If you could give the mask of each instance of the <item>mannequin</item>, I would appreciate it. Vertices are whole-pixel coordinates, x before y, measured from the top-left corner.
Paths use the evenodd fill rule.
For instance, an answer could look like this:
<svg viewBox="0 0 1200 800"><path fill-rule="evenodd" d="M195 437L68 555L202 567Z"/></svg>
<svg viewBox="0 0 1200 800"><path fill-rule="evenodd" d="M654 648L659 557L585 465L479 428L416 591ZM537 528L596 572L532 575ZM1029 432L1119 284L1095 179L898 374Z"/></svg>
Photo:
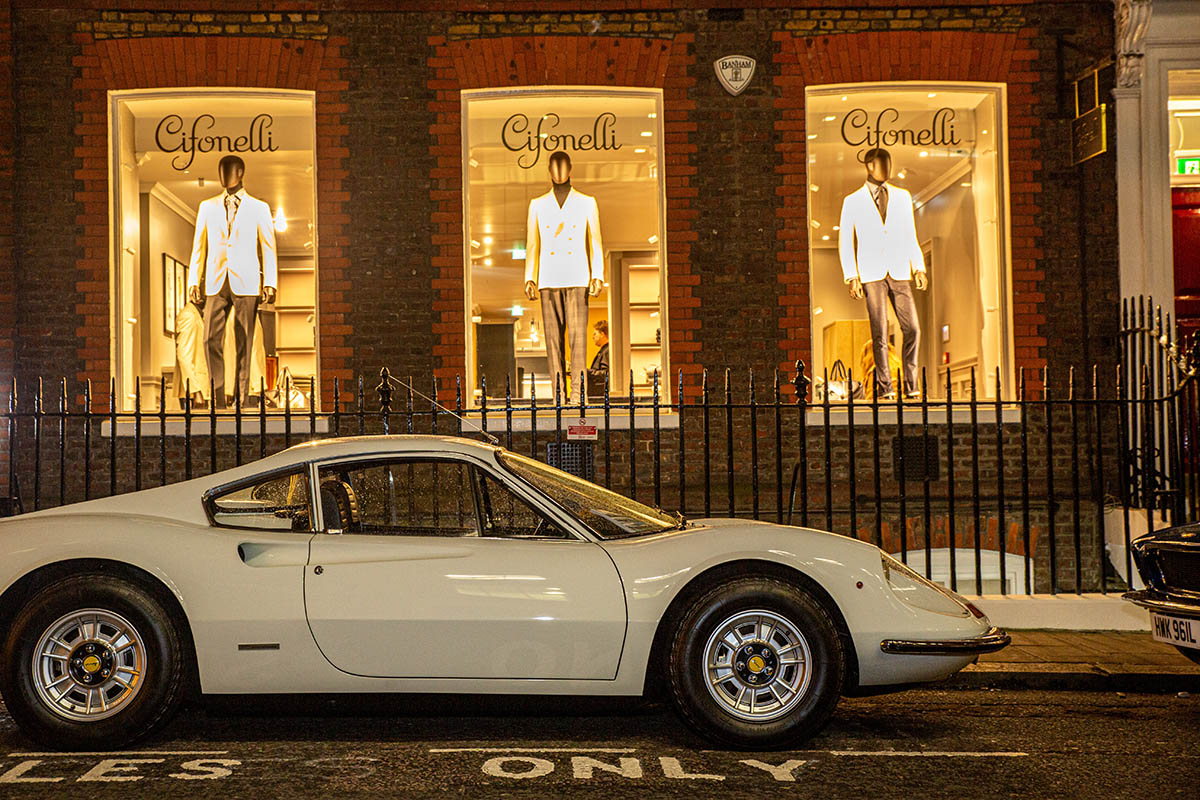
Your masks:
<svg viewBox="0 0 1200 800"><path fill-rule="evenodd" d="M845 282L852 298L860 300L866 298L874 351L875 398L894 401L896 394L888 366L887 303L891 301L903 335L902 359L905 398L916 399L920 394L917 378L917 361L920 327L909 281L920 291L927 287L924 259L916 234L912 197L908 191L888 183L892 164L890 153L880 148L872 148L865 153L866 183L843 200L839 233L839 253Z"/></svg>
<svg viewBox="0 0 1200 800"><path fill-rule="evenodd" d="M273 221L268 204L247 194L242 185L245 169L244 161L239 156L225 156L219 163L219 180L225 192L202 202L198 213L188 279L190 302L200 306L202 274L205 296L204 331L208 368L214 387L213 404L223 408L226 402L224 344L226 321L232 309L236 356L236 391L243 407L249 404L250 368L258 303L274 303L277 286L277 260Z"/></svg>
<svg viewBox="0 0 1200 800"><path fill-rule="evenodd" d="M571 162L567 153L558 150L550 157L548 167L552 185L551 191L530 201L527 223L525 293L529 300L541 300L543 325L549 368L554 386L560 387L566 397L570 398L570 388L564 377L570 374L564 346L564 334L569 335L570 361L577 381L585 359L588 321L587 296L597 296L603 287L603 256L597 204L594 198L573 189L570 182Z"/></svg>

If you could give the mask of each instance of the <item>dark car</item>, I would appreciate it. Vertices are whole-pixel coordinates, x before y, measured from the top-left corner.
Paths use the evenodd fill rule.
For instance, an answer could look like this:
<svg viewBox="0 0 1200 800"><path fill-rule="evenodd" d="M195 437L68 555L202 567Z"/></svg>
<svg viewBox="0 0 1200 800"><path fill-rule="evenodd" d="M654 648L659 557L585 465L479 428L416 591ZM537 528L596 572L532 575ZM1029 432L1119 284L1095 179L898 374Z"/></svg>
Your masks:
<svg viewBox="0 0 1200 800"><path fill-rule="evenodd" d="M1191 524L1148 534L1137 539L1131 545L1135 564L1146 586L1144 590L1128 592L1123 598L1150 610L1152 638L1176 646L1183 655L1200 665L1200 524Z"/></svg>

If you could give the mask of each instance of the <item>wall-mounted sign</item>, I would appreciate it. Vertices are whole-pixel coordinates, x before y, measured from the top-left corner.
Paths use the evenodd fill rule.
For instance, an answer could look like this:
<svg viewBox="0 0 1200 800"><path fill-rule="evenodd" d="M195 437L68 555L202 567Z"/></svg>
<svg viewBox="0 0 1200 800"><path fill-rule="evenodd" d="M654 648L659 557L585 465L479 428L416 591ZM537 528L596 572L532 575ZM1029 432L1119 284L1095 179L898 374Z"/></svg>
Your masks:
<svg viewBox="0 0 1200 800"><path fill-rule="evenodd" d="M273 142L271 128L274 121L272 115L263 113L256 116L251 120L245 134L212 133L217 124L215 116L208 114L199 115L188 126L180 115L173 114L162 118L156 126L154 137L157 148L166 153L182 153L171 160L172 168L181 171L188 169L193 162L197 153L219 152L224 153L275 152L278 148Z"/></svg>
<svg viewBox="0 0 1200 800"><path fill-rule="evenodd" d="M1072 120L1072 164L1078 164L1086 160L1106 152L1106 104L1099 104L1099 106L1091 109Z"/></svg>
<svg viewBox="0 0 1200 800"><path fill-rule="evenodd" d="M511 151L525 153L516 160L521 169L530 169L538 163L543 152L568 151L590 151L619 150L623 146L616 141L616 115L606 111L597 116L593 122L590 131L564 132L556 131L561 122L559 115L554 113L543 114L534 126L526 114L515 114L506 119L501 130L501 140L505 148Z"/></svg>
<svg viewBox="0 0 1200 800"><path fill-rule="evenodd" d="M1189 157L1185 158L1176 158L1176 175L1182 175L1200 177L1200 157Z"/></svg>
<svg viewBox="0 0 1200 800"><path fill-rule="evenodd" d="M840 128L842 140L851 146L873 148L900 145L925 146L956 146L962 143L955 131L955 110L943 106L935 112L929 125L921 128L897 126L901 115L897 108L886 108L876 112L869 112L861 108L852 109L844 115Z"/></svg>
<svg viewBox="0 0 1200 800"><path fill-rule="evenodd" d="M729 55L718 59L714 63L714 70L721 85L733 96L739 95L749 84L754 74L756 66L756 60L745 55Z"/></svg>

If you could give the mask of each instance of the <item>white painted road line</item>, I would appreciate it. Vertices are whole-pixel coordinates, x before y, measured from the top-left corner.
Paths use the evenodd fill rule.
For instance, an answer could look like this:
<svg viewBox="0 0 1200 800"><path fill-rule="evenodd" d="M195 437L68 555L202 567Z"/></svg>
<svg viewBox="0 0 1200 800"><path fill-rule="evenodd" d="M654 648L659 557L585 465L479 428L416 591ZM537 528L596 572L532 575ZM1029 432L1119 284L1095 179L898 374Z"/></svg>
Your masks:
<svg viewBox="0 0 1200 800"><path fill-rule="evenodd" d="M975 758L998 757L1026 757L1030 754L1023 752L974 752L952 751L815 751L824 752L834 756L892 757L962 757Z"/></svg>
<svg viewBox="0 0 1200 800"><path fill-rule="evenodd" d="M490 748L430 748L428 753L579 753L588 752L611 753L629 753L636 752L636 748L518 748L513 748L492 747Z"/></svg>
<svg viewBox="0 0 1200 800"><path fill-rule="evenodd" d="M11 758L22 758L26 757L33 758L56 757L70 758L76 757L113 756L135 755L168 756L208 755L224 755L230 751L224 750L168 751L136 751L125 750L121 751L69 752L14 752L6 755Z"/></svg>

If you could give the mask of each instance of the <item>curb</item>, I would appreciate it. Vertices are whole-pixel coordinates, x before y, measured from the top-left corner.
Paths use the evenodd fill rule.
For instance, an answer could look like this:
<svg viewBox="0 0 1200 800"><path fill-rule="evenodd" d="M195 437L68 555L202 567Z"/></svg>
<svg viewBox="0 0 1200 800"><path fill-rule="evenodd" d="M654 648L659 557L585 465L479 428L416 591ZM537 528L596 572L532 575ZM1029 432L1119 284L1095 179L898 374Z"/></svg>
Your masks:
<svg viewBox="0 0 1200 800"><path fill-rule="evenodd" d="M1088 691L1118 691L1152 693L1171 693L1184 692L1200 694L1200 670L1189 667L1159 668L1153 671L1141 671L1129 669L1112 669L1092 664L993 664L970 665L942 684L952 688L983 688Z"/></svg>

